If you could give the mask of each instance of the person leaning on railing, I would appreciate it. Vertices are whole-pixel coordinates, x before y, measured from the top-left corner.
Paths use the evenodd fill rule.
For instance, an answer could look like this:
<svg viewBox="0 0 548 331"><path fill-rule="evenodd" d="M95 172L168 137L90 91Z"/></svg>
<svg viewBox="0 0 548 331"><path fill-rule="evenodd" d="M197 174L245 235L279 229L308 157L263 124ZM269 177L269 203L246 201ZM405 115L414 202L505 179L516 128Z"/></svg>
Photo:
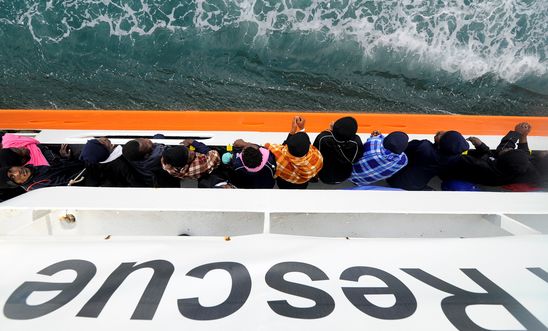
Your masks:
<svg viewBox="0 0 548 331"><path fill-rule="evenodd" d="M324 183L329 184L337 184L342 182L349 178L351 174L353 165L363 156L364 148L361 138L357 135L358 123L353 117L343 117L330 124L330 128L321 132L315 139L313 145L321 152L323 159L323 166L318 175L319 179Z"/></svg>
<svg viewBox="0 0 548 331"><path fill-rule="evenodd" d="M499 186L519 184L527 184L521 186L519 190L534 190L536 185L540 185L543 176L542 163L547 164L541 153L532 163L532 153L528 146L527 137L533 127L527 123L523 122L516 125L514 129L504 136L495 150L490 150L490 148L477 137L469 137L468 140L475 146L475 151L461 157L457 163L450 169L441 176L445 179L455 179L488 186ZM514 190L518 188L508 188Z"/></svg>
<svg viewBox="0 0 548 331"><path fill-rule="evenodd" d="M282 189L306 189L309 181L317 175L322 168L323 164L323 157L317 148L311 145L309 137L305 132L305 119L299 116L295 116L292 121L291 125L291 129L285 141L281 144L272 144L268 143L264 146L275 155L277 164L276 169L276 178L278 187Z"/></svg>
<svg viewBox="0 0 548 331"><path fill-rule="evenodd" d="M408 158L404 152L407 148L409 139L406 133L399 131L392 132L385 137L376 129L367 140L364 146L365 151L362 156L353 166L350 181L356 185L369 185L392 176L408 164Z"/></svg>
<svg viewBox="0 0 548 331"><path fill-rule="evenodd" d="M220 156L218 151L211 149L201 142L191 139L187 139L177 146L171 146L164 150L162 154L161 161L162 168L173 177L180 179L198 179L203 176L211 173L220 163Z"/></svg>
<svg viewBox="0 0 548 331"><path fill-rule="evenodd" d="M259 145L247 142L241 139L237 139L233 144L233 148L241 151L235 152L229 163L232 171L230 180L232 184L239 188L244 188L248 189L259 188L267 189L275 187L276 161L274 154L264 147Z"/></svg>
<svg viewBox="0 0 548 331"><path fill-rule="evenodd" d="M461 154L469 149L469 145L461 134L456 131L439 131L434 138L434 143L428 140L414 140L410 141L405 151L408 158L408 164L402 169L386 180L390 186L407 190L426 190L431 189L428 185L429 181L436 176L438 176L456 163L461 158Z"/></svg>
<svg viewBox="0 0 548 331"><path fill-rule="evenodd" d="M87 186L127 187L142 187L146 186L142 178L127 160L122 155L122 146L118 145L113 145L109 139L105 137L88 140L84 146L80 154L79 159L85 163L86 167Z"/></svg>

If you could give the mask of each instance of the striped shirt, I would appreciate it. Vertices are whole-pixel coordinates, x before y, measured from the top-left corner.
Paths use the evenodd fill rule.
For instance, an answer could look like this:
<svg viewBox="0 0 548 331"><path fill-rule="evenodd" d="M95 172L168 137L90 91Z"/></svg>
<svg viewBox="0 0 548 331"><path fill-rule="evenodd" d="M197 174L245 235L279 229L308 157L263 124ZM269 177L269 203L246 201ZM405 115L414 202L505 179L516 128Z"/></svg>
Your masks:
<svg viewBox="0 0 548 331"><path fill-rule="evenodd" d="M396 154L383 147L384 135L380 135L378 136L370 137L364 145L364 154L353 166L350 181L357 185L367 185L390 177L404 167L408 163L408 159L405 153Z"/></svg>
<svg viewBox="0 0 548 331"><path fill-rule="evenodd" d="M304 184L317 175L323 166L323 159L318 149L311 145L307 154L302 157L296 157L290 154L286 145L278 144L267 144L264 146L276 156L276 176L288 182L295 184Z"/></svg>

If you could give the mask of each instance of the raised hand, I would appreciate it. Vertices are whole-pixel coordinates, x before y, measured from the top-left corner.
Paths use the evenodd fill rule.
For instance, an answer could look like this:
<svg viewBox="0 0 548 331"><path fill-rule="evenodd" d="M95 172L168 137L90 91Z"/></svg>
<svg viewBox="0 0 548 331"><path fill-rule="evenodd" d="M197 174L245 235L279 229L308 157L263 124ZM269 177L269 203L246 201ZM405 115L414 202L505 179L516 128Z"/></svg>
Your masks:
<svg viewBox="0 0 548 331"><path fill-rule="evenodd" d="M292 119L290 134L295 134L296 132L301 130L304 129L305 121L303 118L297 115Z"/></svg>
<svg viewBox="0 0 548 331"><path fill-rule="evenodd" d="M185 147L189 147L194 141L193 139L185 139L184 141L180 143L180 145L184 145Z"/></svg>
<svg viewBox="0 0 548 331"><path fill-rule="evenodd" d="M305 127L305 120L304 118L300 116L296 116L295 119L295 121L299 129L299 130L303 130Z"/></svg>
<svg viewBox="0 0 548 331"><path fill-rule="evenodd" d="M532 128L532 127L529 123L525 122L520 122L522 123L518 123L513 130L519 133L523 136L527 136L530 132Z"/></svg>
<svg viewBox="0 0 548 331"><path fill-rule="evenodd" d="M59 155L63 158L69 159L71 157L72 151L69 146L68 144L62 144L59 151Z"/></svg>
<svg viewBox="0 0 548 331"><path fill-rule="evenodd" d="M470 137L466 139L469 141L476 147L480 146L483 143L479 138L475 137Z"/></svg>

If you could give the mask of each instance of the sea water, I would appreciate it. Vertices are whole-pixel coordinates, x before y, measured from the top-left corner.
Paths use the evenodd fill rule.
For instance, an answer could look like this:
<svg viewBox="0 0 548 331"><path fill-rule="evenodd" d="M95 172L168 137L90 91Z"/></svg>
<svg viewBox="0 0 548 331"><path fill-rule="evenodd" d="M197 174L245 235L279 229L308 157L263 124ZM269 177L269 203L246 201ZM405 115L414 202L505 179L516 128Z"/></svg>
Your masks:
<svg viewBox="0 0 548 331"><path fill-rule="evenodd" d="M127 109L170 109L325 111L531 115L548 115L548 0L186 0L0 0L0 108Z"/></svg>

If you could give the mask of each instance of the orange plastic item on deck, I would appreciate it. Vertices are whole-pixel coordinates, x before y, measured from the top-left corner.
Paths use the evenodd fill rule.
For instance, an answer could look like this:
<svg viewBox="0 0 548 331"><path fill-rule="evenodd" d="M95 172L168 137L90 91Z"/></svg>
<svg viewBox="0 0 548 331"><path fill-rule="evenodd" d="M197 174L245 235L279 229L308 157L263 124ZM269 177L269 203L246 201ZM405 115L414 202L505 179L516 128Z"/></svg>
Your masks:
<svg viewBox="0 0 548 331"><path fill-rule="evenodd" d="M386 133L399 130L412 134L429 134L442 130L456 130L465 135L503 135L520 122L529 122L533 128L531 135L540 136L548 136L548 117L491 116L469 115L392 114L366 113L272 112L222 111L143 111L121 110L0 110L0 129L56 129L105 130L145 130L234 131L289 132L292 117L298 114L306 119L306 130L310 132L319 132L329 127L330 122L344 116L353 116L358 120L360 133L367 133L376 130Z"/></svg>

